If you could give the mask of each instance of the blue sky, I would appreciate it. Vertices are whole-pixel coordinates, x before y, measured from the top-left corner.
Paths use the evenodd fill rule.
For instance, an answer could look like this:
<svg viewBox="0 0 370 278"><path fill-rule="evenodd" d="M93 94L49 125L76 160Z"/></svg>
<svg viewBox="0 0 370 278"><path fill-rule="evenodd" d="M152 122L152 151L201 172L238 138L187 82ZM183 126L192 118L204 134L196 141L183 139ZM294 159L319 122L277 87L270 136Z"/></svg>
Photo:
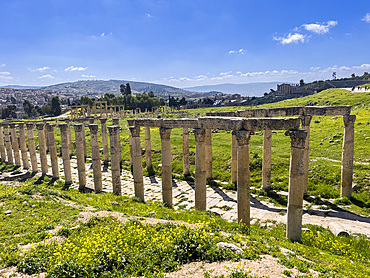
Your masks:
<svg viewBox="0 0 370 278"><path fill-rule="evenodd" d="M298 82L302 78L306 81L330 78L334 70L339 78L370 71L370 1L366 0L318 0L252 0L197 0L92 0L88 1L78 0L0 0L0 86L9 84L28 85L46 85L79 80L103 79L119 79L152 82L180 87L185 87L210 84L280 81Z"/></svg>

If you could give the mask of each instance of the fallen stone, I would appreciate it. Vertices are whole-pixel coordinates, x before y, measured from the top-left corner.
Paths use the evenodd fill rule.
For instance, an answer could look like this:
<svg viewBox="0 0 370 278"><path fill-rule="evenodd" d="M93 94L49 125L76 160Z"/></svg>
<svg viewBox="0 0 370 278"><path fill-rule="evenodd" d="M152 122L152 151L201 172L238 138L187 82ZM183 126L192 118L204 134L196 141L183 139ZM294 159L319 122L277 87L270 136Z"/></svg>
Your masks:
<svg viewBox="0 0 370 278"><path fill-rule="evenodd" d="M228 249L236 253L242 253L243 251L242 249L233 244L224 242L220 242L216 244L218 245L217 246L223 249Z"/></svg>
<svg viewBox="0 0 370 278"><path fill-rule="evenodd" d="M11 210L7 210L6 212L5 210L5 215L9 215L13 212Z"/></svg>

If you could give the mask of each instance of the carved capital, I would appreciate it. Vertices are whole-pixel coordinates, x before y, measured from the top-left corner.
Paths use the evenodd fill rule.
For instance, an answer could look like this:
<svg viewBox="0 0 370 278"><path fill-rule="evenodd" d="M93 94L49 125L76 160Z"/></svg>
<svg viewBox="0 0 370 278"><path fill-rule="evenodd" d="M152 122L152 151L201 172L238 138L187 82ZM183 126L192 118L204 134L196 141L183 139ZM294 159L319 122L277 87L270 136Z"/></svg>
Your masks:
<svg viewBox="0 0 370 278"><path fill-rule="evenodd" d="M67 117L65 120L64 118L65 123L67 123L67 125L70 121L69 117L68 119Z"/></svg>
<svg viewBox="0 0 370 278"><path fill-rule="evenodd" d="M75 124L73 125L75 132L81 132L82 131L83 125L81 124Z"/></svg>
<svg viewBox="0 0 370 278"><path fill-rule="evenodd" d="M44 128L44 123L43 122L40 122L36 123L36 126L38 130L43 130Z"/></svg>
<svg viewBox="0 0 370 278"><path fill-rule="evenodd" d="M101 125L106 124L107 119L105 118L100 118L101 124L103 124Z"/></svg>
<svg viewBox="0 0 370 278"><path fill-rule="evenodd" d="M113 125L119 125L119 118L112 118Z"/></svg>
<svg viewBox="0 0 370 278"><path fill-rule="evenodd" d="M90 133L97 134L98 132L98 127L100 127L96 124L89 124L88 126L90 130Z"/></svg>
<svg viewBox="0 0 370 278"><path fill-rule="evenodd" d="M351 126L351 125L353 126L356 119L356 115L344 115L343 118L344 123L345 127Z"/></svg>
<svg viewBox="0 0 370 278"><path fill-rule="evenodd" d="M55 124L47 124L46 126L46 130L49 132L53 132L54 130Z"/></svg>
<svg viewBox="0 0 370 278"><path fill-rule="evenodd" d="M34 123L32 122L28 122L27 121L26 126L28 130L33 130L34 128Z"/></svg>
<svg viewBox="0 0 370 278"><path fill-rule="evenodd" d="M130 126L129 129L132 137L139 137L140 135L140 126Z"/></svg>
<svg viewBox="0 0 370 278"><path fill-rule="evenodd" d="M65 123L60 123L58 126L62 132L65 132L67 129L68 125Z"/></svg>
<svg viewBox="0 0 370 278"><path fill-rule="evenodd" d="M8 128L8 123L5 122L1 124L4 128Z"/></svg>
<svg viewBox="0 0 370 278"><path fill-rule="evenodd" d="M312 116L310 115L303 115L305 116L300 116L300 121L301 119L302 126L310 126L311 120L312 120Z"/></svg>
<svg viewBox="0 0 370 278"><path fill-rule="evenodd" d="M9 123L9 127L11 128L15 128L15 123Z"/></svg>
<svg viewBox="0 0 370 278"><path fill-rule="evenodd" d="M166 128L162 127L158 130L160 131L161 140L170 140L171 130L170 128Z"/></svg>
<svg viewBox="0 0 370 278"><path fill-rule="evenodd" d="M120 126L116 125L112 125L114 126L109 126L108 129L110 136L115 136L119 133L120 129Z"/></svg>
<svg viewBox="0 0 370 278"><path fill-rule="evenodd" d="M285 132L286 137L287 136L290 136L291 140L291 146L295 148L304 149L307 136L307 132L304 130L289 130Z"/></svg>
<svg viewBox="0 0 370 278"><path fill-rule="evenodd" d="M193 130L193 134L194 132L196 142L203 142L205 139L206 130L203 128L194 128Z"/></svg>
<svg viewBox="0 0 370 278"><path fill-rule="evenodd" d="M24 127L24 123L18 123L18 125L19 129L23 129Z"/></svg>
<svg viewBox="0 0 370 278"><path fill-rule="evenodd" d="M233 131L232 134L235 135L237 141L239 146L248 145L250 140L250 135L251 137L252 132L248 130L236 130L238 131Z"/></svg>

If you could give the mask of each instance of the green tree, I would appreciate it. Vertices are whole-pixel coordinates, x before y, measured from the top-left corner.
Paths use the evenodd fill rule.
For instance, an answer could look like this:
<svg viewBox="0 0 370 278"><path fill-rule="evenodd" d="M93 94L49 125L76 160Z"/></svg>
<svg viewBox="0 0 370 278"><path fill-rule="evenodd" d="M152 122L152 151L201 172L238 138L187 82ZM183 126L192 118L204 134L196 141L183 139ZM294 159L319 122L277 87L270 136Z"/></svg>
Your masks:
<svg viewBox="0 0 370 278"><path fill-rule="evenodd" d="M59 116L61 113L61 108L60 101L58 96L54 96L51 101L51 114L54 116Z"/></svg>
<svg viewBox="0 0 370 278"><path fill-rule="evenodd" d="M130 84L128 83L126 83L125 89L125 93L123 94L128 95L132 95L131 88L130 89Z"/></svg>
<svg viewBox="0 0 370 278"><path fill-rule="evenodd" d="M301 79L300 82L300 87L303 87L305 84L303 79Z"/></svg>
<svg viewBox="0 0 370 278"><path fill-rule="evenodd" d="M122 95L125 95L126 90L126 86L123 84L121 84L120 87L120 91Z"/></svg>

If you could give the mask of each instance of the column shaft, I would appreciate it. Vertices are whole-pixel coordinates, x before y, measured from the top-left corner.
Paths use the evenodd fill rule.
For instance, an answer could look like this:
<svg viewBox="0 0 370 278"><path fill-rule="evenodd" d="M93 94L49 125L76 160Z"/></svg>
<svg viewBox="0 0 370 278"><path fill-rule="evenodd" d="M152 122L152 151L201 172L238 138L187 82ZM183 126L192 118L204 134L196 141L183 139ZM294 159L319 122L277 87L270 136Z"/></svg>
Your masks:
<svg viewBox="0 0 370 278"><path fill-rule="evenodd" d="M109 161L109 152L107 136L106 119L104 118L102 118L100 119L101 123L102 140L103 150L103 160L105 165L107 165Z"/></svg>
<svg viewBox="0 0 370 278"><path fill-rule="evenodd" d="M22 123L20 123L18 124L19 128L19 137L21 153L23 168L25 169L29 169L29 163L27 151L27 147L25 133L24 124ZM0 144L1 146L1 142Z"/></svg>
<svg viewBox="0 0 370 278"><path fill-rule="evenodd" d="M354 146L354 123L356 119L356 115L344 115L343 118L345 127L344 128L344 133L342 153L341 181L341 196L345 196L349 198L351 197L352 191L353 168Z"/></svg>
<svg viewBox="0 0 370 278"><path fill-rule="evenodd" d="M59 170L58 163L57 150L55 141L54 128L55 125L53 124L47 124L46 127L48 139L50 158L51 159L52 171L53 179L59 179Z"/></svg>
<svg viewBox="0 0 370 278"><path fill-rule="evenodd" d="M307 136L307 132L303 130L292 130L286 132L286 135L289 135L291 139L291 154L290 161L289 184L289 193L288 200L287 217L287 221L286 234L287 238L293 241L301 241L302 215L302 211L304 188L304 150Z"/></svg>
<svg viewBox="0 0 370 278"><path fill-rule="evenodd" d="M65 123L63 124L59 124L59 126L61 134L61 141L62 153L63 165L65 177L65 186L68 186L72 184L71 166L70 163L70 151L68 141L68 136L69 138L68 132L69 126Z"/></svg>
<svg viewBox="0 0 370 278"><path fill-rule="evenodd" d="M206 178L208 179L212 179L212 130L210 129L206 129L205 139L205 143L206 167Z"/></svg>
<svg viewBox="0 0 370 278"><path fill-rule="evenodd" d="M162 194L163 202L169 206L170 207L172 207L172 163L171 146L170 139L171 129L165 128L160 128L161 144L161 149L162 171Z"/></svg>
<svg viewBox="0 0 370 278"><path fill-rule="evenodd" d="M262 189L265 190L269 190L271 186L271 139L272 133L270 129L266 129L265 131L264 129L263 146L263 151L262 172Z"/></svg>
<svg viewBox="0 0 370 278"><path fill-rule="evenodd" d="M9 124L3 124L4 134L5 145L7 154L7 163L10 164L14 164L12 148L10 140L8 125Z"/></svg>
<svg viewBox="0 0 370 278"><path fill-rule="evenodd" d="M112 179L113 193L117 195L121 195L121 185L120 172L121 152L121 148L120 141L116 139L119 137L120 128L117 124L112 126L108 127L110 136L110 143L111 163Z"/></svg>
<svg viewBox="0 0 370 278"><path fill-rule="evenodd" d="M86 189L86 175L85 160L84 149L83 140L83 136L82 132L83 126L82 124L75 124L74 126L75 134L76 150L77 164L79 183L79 191L84 192Z"/></svg>
<svg viewBox="0 0 370 278"><path fill-rule="evenodd" d="M147 126L145 128L145 149L146 163L146 167L147 169L151 169L152 167L152 160L151 145L151 141L150 128L151 127Z"/></svg>
<svg viewBox="0 0 370 278"><path fill-rule="evenodd" d="M92 161L94 180L94 189L95 193L100 193L102 190L102 180L101 163L99 146L98 131L98 125L96 124L91 124L87 126L90 128L91 142Z"/></svg>
<svg viewBox="0 0 370 278"><path fill-rule="evenodd" d="M251 132L247 130L239 130L233 132L236 137L238 147L237 162L237 204L238 222L250 228L250 180L249 157L249 143Z"/></svg>
<svg viewBox="0 0 370 278"><path fill-rule="evenodd" d="M0 126L0 153L1 161L4 162L6 161L6 153L4 141L3 129L1 123Z"/></svg>
<svg viewBox="0 0 370 278"><path fill-rule="evenodd" d="M187 128L183 128L182 136L183 146L183 175L186 176L190 175L190 169L189 150L189 129Z"/></svg>
<svg viewBox="0 0 370 278"><path fill-rule="evenodd" d="M312 116L308 115L306 116L301 116L302 128L303 131L304 129L307 133L307 138L305 142L304 153L304 185L303 190L304 194L306 194L308 189L308 185L309 167L309 147L310 127L310 123L312 119Z"/></svg>
<svg viewBox="0 0 370 278"><path fill-rule="evenodd" d="M70 121L69 119L65 119L65 123L67 124L67 128L66 130L67 134L68 142L69 155L72 156L73 152L72 141L71 134L70 125Z"/></svg>
<svg viewBox="0 0 370 278"><path fill-rule="evenodd" d="M46 141L44 127L44 123L37 123L36 125L38 130L39 148L40 157L41 165L42 175L46 175L48 172L48 168L46 152Z"/></svg>
<svg viewBox="0 0 370 278"><path fill-rule="evenodd" d="M238 151L236 138L235 134L232 134L231 143L231 181L233 184L237 184L237 153Z"/></svg>
<svg viewBox="0 0 370 278"><path fill-rule="evenodd" d="M11 134L11 138L13 150L14 157L15 163L16 166L19 167L21 166L20 155L19 151L19 147L16 130L15 128L15 124L11 123L13 124L9 124Z"/></svg>
<svg viewBox="0 0 370 278"><path fill-rule="evenodd" d="M29 150L30 157L32 170L33 173L37 173L38 171L38 166L37 161L35 144L33 131L34 127L34 125L32 122L26 124L27 129L27 133Z"/></svg>
<svg viewBox="0 0 370 278"><path fill-rule="evenodd" d="M134 127L129 127L132 140L132 169L133 173L134 183L135 196L139 198L143 201L144 201L144 190L143 175L142 158L140 140L140 127L132 126Z"/></svg>
<svg viewBox="0 0 370 278"><path fill-rule="evenodd" d="M195 137L196 146L195 167L195 210L206 210L206 172L205 149L205 137L206 129L196 128L193 130Z"/></svg>

